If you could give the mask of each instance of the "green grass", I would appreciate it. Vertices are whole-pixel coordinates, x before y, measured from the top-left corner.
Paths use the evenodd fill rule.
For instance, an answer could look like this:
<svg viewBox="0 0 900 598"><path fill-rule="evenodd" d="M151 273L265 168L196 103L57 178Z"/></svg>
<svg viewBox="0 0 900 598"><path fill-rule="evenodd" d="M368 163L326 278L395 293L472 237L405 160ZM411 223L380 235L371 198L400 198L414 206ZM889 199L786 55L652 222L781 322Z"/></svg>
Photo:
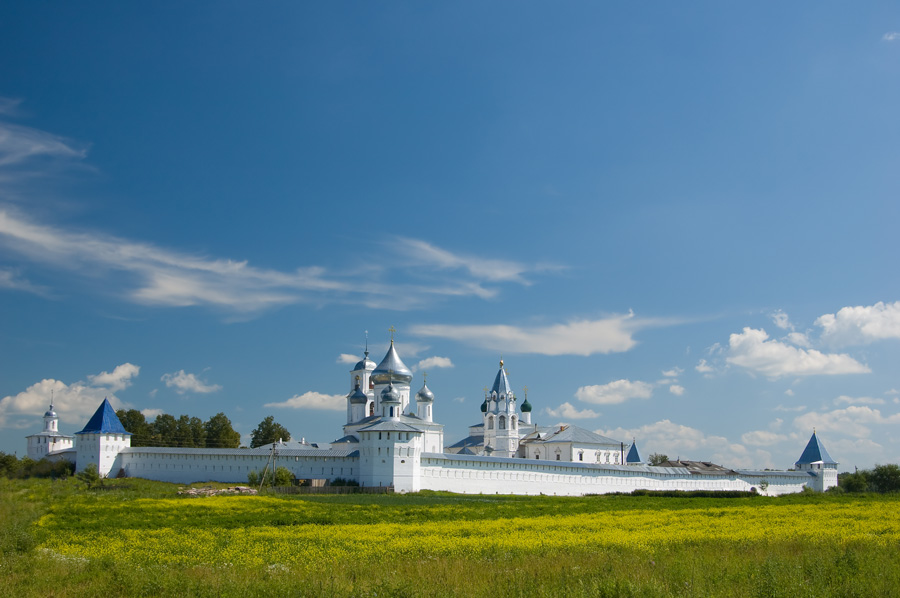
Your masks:
<svg viewBox="0 0 900 598"><path fill-rule="evenodd" d="M572 521L616 521L639 512L669 523L676 537L681 520L707 517L711 524L752 510L809 514L811 507L862 519L867 512L900 513L898 496L796 495L783 497L699 498L646 496L542 497L465 496L429 492L412 495L332 495L229 497L226 501L176 496L178 486L132 479L107 482L103 490L86 490L77 481L0 480L0 596L483 596L694 596L827 597L900 595L900 543L896 540L897 518L872 525L871 536L842 541L833 535L816 538L773 534L774 540L674 539L645 546L585 544L543 546L540 540L512 548L439 556L426 545L414 545L413 551L393 550L397 538L386 537L376 553L349 551L350 557L319 556L310 562L289 562L279 558L262 565L235 565L217 561L164 564L138 552L128 557L67 554L53 548L61 535L77 538L100 530L110 536L130 534L137 545L164 527L187 537L215 530L241 535L265 531L297 539L296 552L302 553L309 532L341 535L359 525L424 529L442 525L476 530L500 521L510 521L510 534L535 522L564 525L573 538L590 532ZM828 526L828 521L809 521L809 526Z"/></svg>

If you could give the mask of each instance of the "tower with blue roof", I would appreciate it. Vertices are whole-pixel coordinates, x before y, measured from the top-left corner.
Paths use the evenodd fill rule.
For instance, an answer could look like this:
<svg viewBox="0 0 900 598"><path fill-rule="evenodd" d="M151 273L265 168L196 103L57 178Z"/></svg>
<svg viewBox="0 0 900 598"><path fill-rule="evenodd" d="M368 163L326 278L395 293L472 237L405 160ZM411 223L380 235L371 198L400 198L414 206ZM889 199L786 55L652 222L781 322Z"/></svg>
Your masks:
<svg viewBox="0 0 900 598"><path fill-rule="evenodd" d="M822 492L831 487L838 485L837 469L839 464L832 459L814 430L809 442L795 465L797 470L809 473L814 479L807 485L816 490Z"/></svg>
<svg viewBox="0 0 900 598"><path fill-rule="evenodd" d="M95 464L101 477L115 476L121 466L117 464L121 450L130 447L131 434L125 430L108 399L104 400L82 430L76 433L76 472L82 471L91 463Z"/></svg>

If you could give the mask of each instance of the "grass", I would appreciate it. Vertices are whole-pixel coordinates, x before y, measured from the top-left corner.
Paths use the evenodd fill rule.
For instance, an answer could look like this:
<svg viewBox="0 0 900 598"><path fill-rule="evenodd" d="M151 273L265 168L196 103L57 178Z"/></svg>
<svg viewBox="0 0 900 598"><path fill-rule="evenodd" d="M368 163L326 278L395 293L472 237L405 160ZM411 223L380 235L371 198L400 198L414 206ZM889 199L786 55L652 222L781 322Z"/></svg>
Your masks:
<svg viewBox="0 0 900 598"><path fill-rule="evenodd" d="M78 481L0 481L0 594L11 596L214 596L485 596L500 593L512 596L886 596L900 594L900 498L895 496L797 495L782 497L699 498L619 495L577 498L553 497L465 496L429 492L412 495L353 495L178 497L175 485L133 479L110 482L104 491L87 491Z"/></svg>

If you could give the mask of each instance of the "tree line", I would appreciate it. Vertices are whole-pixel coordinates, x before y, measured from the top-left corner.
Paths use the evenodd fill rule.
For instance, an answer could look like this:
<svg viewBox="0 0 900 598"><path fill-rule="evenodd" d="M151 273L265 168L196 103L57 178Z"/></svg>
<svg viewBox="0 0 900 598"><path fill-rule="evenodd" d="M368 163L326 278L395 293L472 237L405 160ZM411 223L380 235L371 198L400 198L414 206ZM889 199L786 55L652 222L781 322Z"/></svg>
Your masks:
<svg viewBox="0 0 900 598"><path fill-rule="evenodd" d="M241 434L234 430L228 417L221 412L204 421L199 418L186 415L182 415L177 418L169 414L160 414L151 422L147 422L143 413L134 409L118 410L116 414L126 430L132 434L130 446L137 447L229 448L240 448ZM279 440L289 441L291 437L287 429L275 421L273 416L267 416L251 433L250 447L254 448L275 442Z"/></svg>
<svg viewBox="0 0 900 598"><path fill-rule="evenodd" d="M843 492L874 492L883 493L900 491L900 467L896 464L886 464L884 465L876 465L872 470L857 470L853 472L844 472L838 475L838 487L843 488Z"/></svg>

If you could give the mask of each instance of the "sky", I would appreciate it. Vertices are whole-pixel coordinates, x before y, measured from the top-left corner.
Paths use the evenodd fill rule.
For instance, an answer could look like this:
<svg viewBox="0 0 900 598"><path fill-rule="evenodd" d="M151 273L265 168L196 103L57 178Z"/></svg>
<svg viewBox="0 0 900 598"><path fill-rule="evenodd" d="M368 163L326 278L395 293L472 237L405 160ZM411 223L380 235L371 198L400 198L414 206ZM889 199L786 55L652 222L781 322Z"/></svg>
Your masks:
<svg viewBox="0 0 900 598"><path fill-rule="evenodd" d="M225 412L244 439L267 414L310 443L340 438L351 370L367 346L377 364L394 338L401 357L414 372L413 393L427 380L448 445L466 436L502 358L518 397L527 395L540 425L574 424L654 452L741 468L791 468L815 429L841 471L900 461L900 279L897 268L900 176L900 19L895 3L797 2L782 4L690 2L295 3L178 2L62 4L39 1L0 3L0 451L22 455L52 397L64 434L78 432L105 396L118 408L200 417Z"/></svg>

